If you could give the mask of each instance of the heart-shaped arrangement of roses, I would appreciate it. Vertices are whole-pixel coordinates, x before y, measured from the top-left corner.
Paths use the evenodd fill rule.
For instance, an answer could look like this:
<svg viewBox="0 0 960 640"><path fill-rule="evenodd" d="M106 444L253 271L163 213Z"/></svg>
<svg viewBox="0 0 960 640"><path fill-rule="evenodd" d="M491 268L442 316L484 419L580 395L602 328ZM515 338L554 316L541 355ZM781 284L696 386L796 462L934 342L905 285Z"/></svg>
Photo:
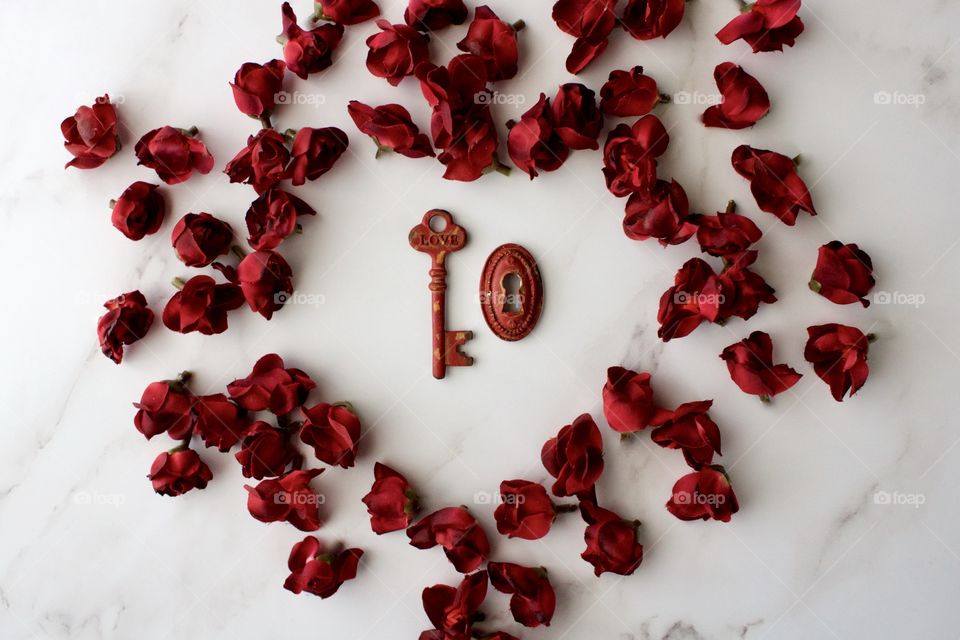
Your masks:
<svg viewBox="0 0 960 640"><path fill-rule="evenodd" d="M420 86L426 105L368 104L355 99L344 106L358 129L376 144L376 156L390 151L413 159L437 158L448 180L473 181L493 172L510 173L510 166L498 154L504 133L510 163L533 178L561 167L574 150L599 150L603 130L602 171L609 192L626 200L622 229L629 239L675 245L695 240L706 257L686 261L660 299L658 336L665 342L687 336L702 324L752 318L761 304L776 303L775 291L754 268L762 230L731 203L714 216L692 213L684 187L658 172L658 159L669 152L669 133L653 111L669 99L642 67L612 71L598 93L580 83L564 83L551 98L544 92L517 122L495 123L490 107L497 99L496 83L514 78L522 67L523 21L505 21L486 6L476 6L457 53L442 65L430 48L431 33L467 22L471 12L462 0L410 0L400 23L378 18L381 9L371 0L322 0L305 28L287 1L278 15L283 60L241 64L231 84L237 108L262 126L223 168L231 182L250 184L257 194L246 213L248 250L241 247L231 226L206 212L184 214L174 225L171 240L176 255L188 268L212 267L218 274L173 281L178 290L162 306L162 325L175 332L211 335L227 331L229 314L245 306L270 321L295 292L293 271L278 249L315 208L287 190L330 173L350 145L348 133L334 127L276 131L271 117L292 99L284 84L288 72L305 80L333 64L346 28L375 18L378 31L367 39L367 71L395 86L409 76ZM248 513L261 522L286 522L309 534L290 550L285 589L329 597L361 570L363 549L322 541L309 533L322 529L324 495L314 487L321 473L355 466L365 433L357 408L346 402L308 401L316 385L310 373L288 366L278 354L265 355L221 393L202 395L191 391L191 373L149 384L136 404L135 426L148 440L163 433L180 443L155 459L148 476L157 494L175 496L206 487L213 474L194 447L198 443L234 456L248 479ZM402 472L377 461L364 502L375 534L403 531L416 549L441 548L463 581L423 588L423 607L431 628L420 635L422 640L510 639L514 635L484 627L481 609L489 586L508 595L513 619L527 627L550 624L557 602L546 568L490 559L489 532L466 507L452 505L423 513L415 484ZM503 480L494 514L497 533L512 539L540 540L563 513L578 512L584 523L584 558L600 574L632 575L641 564L640 521L606 508L595 487L605 467L601 430L589 414L582 414L545 441L540 452L543 467L554 480L550 487L524 479ZM695 400L668 408L655 397L650 374L612 366L602 387L604 421L627 439L648 429L655 444L681 452L691 471L677 480L665 507L680 520L729 520L740 509L729 475L719 463L722 433L709 414L713 400ZM684 0L557 0L552 15L557 27L574 38L565 68L573 75L602 59L610 38L665 39L684 19ZM743 144L732 150L731 169L748 181L758 208L792 227L801 212L817 215L796 158ZM849 325L809 326L805 357L839 402L867 381L870 336ZM216 163L196 130L164 126L145 133L135 145L136 157L170 187L211 171ZM802 374L775 359L771 336L756 330L720 353L736 386L766 402L793 387ZM781 51L803 33L799 0L756 0L715 34L724 45L744 40L754 52ZM837 304L863 304L874 284L871 260L857 245L834 241L821 246L809 289ZM721 62L714 71L720 98L701 113L704 126L731 129L752 128L771 108L763 85L735 62ZM71 167L93 170L119 151L118 112L107 94L62 123ZM97 330L102 352L116 362L154 326L154 314L144 295L134 290L108 301ZM159 230L167 213L163 187L136 181L112 202L112 224L135 242ZM430 114L429 135L419 129L410 113Z"/></svg>

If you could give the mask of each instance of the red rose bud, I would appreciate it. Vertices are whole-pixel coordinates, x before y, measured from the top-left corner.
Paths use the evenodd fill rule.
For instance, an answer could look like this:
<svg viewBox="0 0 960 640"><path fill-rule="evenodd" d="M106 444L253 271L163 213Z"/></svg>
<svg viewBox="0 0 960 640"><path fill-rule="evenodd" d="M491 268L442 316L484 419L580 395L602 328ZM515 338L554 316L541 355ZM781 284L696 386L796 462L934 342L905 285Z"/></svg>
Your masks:
<svg viewBox="0 0 960 640"><path fill-rule="evenodd" d="M711 266L700 258L692 258L685 263L675 276L674 283L661 297L657 319L660 325L658 335L664 342L689 335L705 320L711 322L715 321L720 315L720 307L723 297L718 279Z"/></svg>
<svg viewBox="0 0 960 640"><path fill-rule="evenodd" d="M622 117L638 117L648 114L662 99L655 79L644 74L642 66L635 66L630 71L618 70L611 71L607 81L601 88L600 92L601 100L599 106L601 112L607 115Z"/></svg>
<svg viewBox="0 0 960 640"><path fill-rule="evenodd" d="M808 340L804 353L805 359L812 364L817 375L830 386L831 393L835 400L841 401L848 392L851 398L864 384L869 374L868 357L870 336L863 334L858 328L833 323L808 327Z"/></svg>
<svg viewBox="0 0 960 640"><path fill-rule="evenodd" d="M284 588L296 594L306 591L325 599L335 594L343 583L356 577L359 562L364 552L358 548L325 550L317 538L307 535L302 541L295 544L291 551L288 561L288 567L291 573L285 580Z"/></svg>
<svg viewBox="0 0 960 640"><path fill-rule="evenodd" d="M372 75L385 79L393 86L398 85L404 77L413 75L415 67L420 63L429 61L429 36L405 24L391 24L386 20L379 20L375 23L382 30L367 38L366 43L369 49L366 61L366 66Z"/></svg>
<svg viewBox="0 0 960 640"><path fill-rule="evenodd" d="M734 150L732 157L733 168L751 183L751 190L761 210L775 215L788 225L794 225L800 210L816 215L813 203L806 185L797 173L795 161L777 152L752 148L746 145L742 145Z"/></svg>
<svg viewBox="0 0 960 640"><path fill-rule="evenodd" d="M768 399L792 387L802 376L786 364L773 364L773 345L770 336L763 332L755 331L747 338L724 349L719 357L726 362L732 380L744 393L761 396L762 399Z"/></svg>
<svg viewBox="0 0 960 640"><path fill-rule="evenodd" d="M665 38L681 23L685 9L685 0L629 0L620 19L620 25L633 37L639 40L648 40L660 37Z"/></svg>
<svg viewBox="0 0 960 640"><path fill-rule="evenodd" d="M259 195L276 185L279 181L287 177L287 165L291 158L284 136L272 129L263 129L255 135L248 138L247 146L236 155L225 167L224 173L228 175L231 183L242 182L252 185Z"/></svg>
<svg viewBox="0 0 960 640"><path fill-rule="evenodd" d="M370 491L362 499L371 517L371 529L379 535L408 528L413 516L419 509L417 496L404 476L380 462L376 462L374 468L374 482Z"/></svg>
<svg viewBox="0 0 960 640"><path fill-rule="evenodd" d="M98 339L102 353L118 364L123 360L124 346L133 344L144 337L152 325L154 318L153 312L148 308L146 299L138 289L109 300L103 305L108 311L99 318L97 328Z"/></svg>
<svg viewBox="0 0 960 640"><path fill-rule="evenodd" d="M234 81L230 84L237 107L244 114L259 119L268 118L275 107L277 95L281 92L285 68L285 62L274 59L263 65L251 62L243 63L235 75Z"/></svg>
<svg viewBox="0 0 960 640"><path fill-rule="evenodd" d="M596 576L609 572L621 575L630 575L640 566L643 555L643 547L638 541L638 530L640 525L639 521L627 521L614 512L600 507L589 501L582 501L580 505L582 517L588 525L585 531L584 538L587 546L581 557L592 565Z"/></svg>
<svg viewBox="0 0 960 640"><path fill-rule="evenodd" d="M557 514L555 507L543 486L537 483L521 480L509 480L501 482L500 487L501 500L494 513L498 532L510 538L518 538L530 540L540 539L548 533Z"/></svg>
<svg viewBox="0 0 960 640"><path fill-rule="evenodd" d="M548 99L541 93L538 102L523 114L520 121L509 129L507 143L509 156L516 167L528 173L531 180L539 175L537 170L552 171L560 167L569 155L569 148L553 130L553 113Z"/></svg>
<svg viewBox="0 0 960 640"><path fill-rule="evenodd" d="M248 493L248 510L255 519L267 523L283 521L288 522L302 531L314 531L320 528L319 506L323 501L323 497L310 488L309 484L311 480L322 473L324 469L293 470L280 477L262 480L256 487L244 486Z"/></svg>
<svg viewBox="0 0 960 640"><path fill-rule="evenodd" d="M158 434L166 432L172 439L181 440L191 437L195 422L195 416L192 410L193 398L183 383L184 375L179 380L154 382L147 386L139 402L132 405L138 409L134 419L135 426L148 440Z"/></svg>
<svg viewBox="0 0 960 640"><path fill-rule="evenodd" d="M120 142L117 128L118 118L114 107L110 100L107 94L96 99L92 106L80 106L74 115L65 119L61 124L61 130L65 139L64 146L73 157L64 168L75 167L81 169L92 169L100 166L120 150Z"/></svg>
<svg viewBox="0 0 960 640"><path fill-rule="evenodd" d="M419 549L428 549L438 545L442 546L446 555L456 570L462 573L469 573L478 568L489 556L490 548L488 539L480 525L467 509L462 507L447 507L434 512L424 517L406 530L411 545Z"/></svg>
<svg viewBox="0 0 960 640"><path fill-rule="evenodd" d="M195 488L203 490L214 475L209 468L192 449L182 449L162 453L154 460L148 477L151 481L154 491L160 495L179 496Z"/></svg>
<svg viewBox="0 0 960 640"><path fill-rule="evenodd" d="M601 53L606 49L609 35L616 24L617 19L614 11L616 0L558 0L553 6L552 17L560 30L577 38L565 64L569 73L576 74L585 68Z"/></svg>
<svg viewBox="0 0 960 640"><path fill-rule="evenodd" d="M517 28L503 21L486 5L476 7L473 19L466 35L457 45L460 50L477 56L485 62L489 81L500 81L510 79L516 75L518 66L518 53Z"/></svg>
<svg viewBox="0 0 960 640"><path fill-rule="evenodd" d="M268 251L274 249L296 230L299 216L316 215L315 210L302 200L280 189L275 188L267 191L258 197L247 210L245 219L249 235L248 242L250 246L259 251Z"/></svg>
<svg viewBox="0 0 960 640"><path fill-rule="evenodd" d="M767 284L763 277L749 269L757 257L757 250L739 253L717 278L722 296L718 317L718 321L725 321L734 316L747 320L757 312L761 303L771 304L776 302L775 290Z"/></svg>
<svg viewBox="0 0 960 640"><path fill-rule="evenodd" d="M603 171L609 191L617 197L623 197L637 191L653 189L656 181L656 158L664 154L669 144L669 137L662 123L656 116L647 115L637 120L632 127L622 124L617 125L608 135L604 148L604 164Z"/></svg>
<svg viewBox="0 0 960 640"><path fill-rule="evenodd" d="M603 114L598 110L594 92L581 83L567 83L560 86L552 104L554 133L572 150L599 149L597 140L603 125Z"/></svg>
<svg viewBox="0 0 960 640"><path fill-rule="evenodd" d="M287 69L303 79L307 79L308 74L324 70L332 64L332 54L341 40L344 32L343 24L350 24L339 20L337 24L323 24L311 30L305 30L298 26L296 16L288 1L282 4L282 32L278 39L283 45L284 57ZM342 18L348 17L351 4L348 0L335 0ZM373 15L377 15L379 11L373 3L367 3L377 10Z"/></svg>
<svg viewBox="0 0 960 640"><path fill-rule="evenodd" d="M542 447L541 460L545 468L556 480L551 488L555 496L586 496L592 493L595 484L604 470L602 434L589 414L581 414L572 424L564 426L555 437L548 440Z"/></svg>
<svg viewBox="0 0 960 640"><path fill-rule="evenodd" d="M292 272L288 264L280 254L273 251L257 251L248 255L241 261L236 270L238 280L248 305L253 310L269 320L275 311L281 308L293 291Z"/></svg>
<svg viewBox="0 0 960 640"><path fill-rule="evenodd" d="M337 465L344 468L353 467L361 434L361 423L349 405L321 403L311 408L301 407L305 420L300 432L300 439L306 444L314 448L315 457L332 466Z"/></svg>
<svg viewBox="0 0 960 640"><path fill-rule="evenodd" d="M719 104L708 107L702 115L704 126L731 129L741 129L753 126L770 111L770 103L768 94L761 84L752 76L744 71L742 67L733 63L728 62L717 65L714 72L715 80L724 100Z"/></svg>
<svg viewBox="0 0 960 640"><path fill-rule="evenodd" d="M712 400L685 403L679 406L668 420L651 432L651 439L661 447L681 450L688 465L696 470L712 463L714 453L721 455L721 440L719 428L707 413L712 405Z"/></svg>
<svg viewBox="0 0 960 640"><path fill-rule="evenodd" d="M654 394L650 383L651 375L647 373L639 373L617 366L607 369L607 381L602 390L604 416L612 429L622 434L638 432L652 425L660 425L670 417L671 412L657 406L654 402Z"/></svg>
<svg viewBox="0 0 960 640"><path fill-rule="evenodd" d="M243 294L238 286L231 283L217 284L213 278L205 275L197 275L185 283L180 291L174 294L163 310L162 319L165 326L172 331L186 334L197 331L204 335L213 335L223 333L227 328L227 312L238 308L244 304Z"/></svg>
<svg viewBox="0 0 960 640"><path fill-rule="evenodd" d="M174 227L171 237L173 247L177 255L184 264L191 267L203 267L209 265L218 257L227 254L234 238L233 231L229 225L208 213L202 212L198 214L189 213L182 217Z"/></svg>
<svg viewBox="0 0 960 640"><path fill-rule="evenodd" d="M851 304L859 302L866 308L870 303L865 297L875 284L872 261L869 255L860 249L857 244L844 244L838 241L833 241L820 247L817 262L809 284L812 290L837 304Z"/></svg>
<svg viewBox="0 0 960 640"><path fill-rule="evenodd" d="M196 128L186 131L169 126L153 130L144 135L135 145L135 153L139 164L156 171L161 180L168 184L177 184L188 180L195 170L201 174L207 174L213 169L214 161L203 142L196 138Z"/></svg>
<svg viewBox="0 0 960 640"><path fill-rule="evenodd" d="M293 185L298 186L304 184L306 180L315 180L330 170L346 150L348 146L348 139L346 134L341 130L335 127L316 129L304 127L297 132L292 147L292 162L288 170Z"/></svg>
<svg viewBox="0 0 960 640"><path fill-rule="evenodd" d="M729 523L730 517L740 509L728 477L723 467L714 465L695 471L684 476L675 483L670 500L666 504L668 511L681 520L688 521L700 519L705 520L712 519Z"/></svg>
<svg viewBox="0 0 960 640"><path fill-rule="evenodd" d="M267 410L279 416L286 415L304 403L310 390L316 387L316 383L302 370L294 368L285 368L282 358L276 354L269 354L260 358L255 364L251 373L247 378L235 380L226 387L230 397L246 410L253 412Z"/></svg>
<svg viewBox="0 0 960 640"><path fill-rule="evenodd" d="M406 24L421 30L438 30L451 25L459 25L466 21L468 11L463 0L410 0L403 16Z"/></svg>
<svg viewBox="0 0 960 640"><path fill-rule="evenodd" d="M399 104L387 104L373 108L357 101L349 101L348 112L360 131L373 139L378 148L377 156L384 150L389 150L411 158L417 158L435 155L428 137L412 122L409 112Z"/></svg>
<svg viewBox="0 0 960 640"><path fill-rule="evenodd" d="M136 241L159 230L165 215L165 201L158 189L158 185L137 181L130 185L113 204L111 219L113 226L130 239Z"/></svg>
<svg viewBox="0 0 960 640"><path fill-rule="evenodd" d="M459 638L472 638L470 630L473 623L483 618L478 611L486 596L488 583L488 575L486 571L480 571L464 577L460 584L455 588L448 585L440 584L425 588L422 593L423 608L431 622L443 634L435 637L448 639Z"/></svg>
<svg viewBox="0 0 960 640"><path fill-rule="evenodd" d="M370 0L319 0L315 3L320 11L319 18L331 20L340 25L354 25L371 19L381 14L378 5Z"/></svg>
<svg viewBox="0 0 960 640"><path fill-rule="evenodd" d="M276 428L263 421L255 421L245 432L240 449L235 456L241 466L244 477L259 479L281 476L290 468L298 470L303 460L290 440L290 433L286 430Z"/></svg>
<svg viewBox="0 0 960 640"><path fill-rule="evenodd" d="M793 46L796 38L804 31L804 25L800 18L796 15L801 5L801 0L757 0L753 3L746 5L747 10L732 20L716 34L717 39L724 44L730 44L738 39L743 39L752 47L753 52L782 51L784 45Z"/></svg>
<svg viewBox="0 0 960 640"><path fill-rule="evenodd" d="M510 609L515 620L526 627L549 626L556 606L556 595L547 575L546 569L529 567L507 562L489 562L488 567L490 581L493 587L502 593L511 594Z"/></svg>
<svg viewBox="0 0 960 640"><path fill-rule="evenodd" d="M222 452L228 451L243 438L249 426L245 412L224 395L216 394L196 397L193 404L196 432L203 440L205 445L209 447L216 447Z"/></svg>
<svg viewBox="0 0 960 640"><path fill-rule="evenodd" d="M753 244L759 241L762 236L761 230L747 217L734 212L734 202L730 201L727 210L712 216L701 215L694 218L697 226L697 239L703 252L714 256L731 259L738 254L744 252Z"/></svg>
<svg viewBox="0 0 960 640"><path fill-rule="evenodd" d="M662 246L677 245L687 241L693 236L697 229L691 218L688 199L682 186L675 181L668 182L658 179L650 190L637 191L631 194L626 205L623 226L625 235L631 239L642 241L655 237Z"/></svg>

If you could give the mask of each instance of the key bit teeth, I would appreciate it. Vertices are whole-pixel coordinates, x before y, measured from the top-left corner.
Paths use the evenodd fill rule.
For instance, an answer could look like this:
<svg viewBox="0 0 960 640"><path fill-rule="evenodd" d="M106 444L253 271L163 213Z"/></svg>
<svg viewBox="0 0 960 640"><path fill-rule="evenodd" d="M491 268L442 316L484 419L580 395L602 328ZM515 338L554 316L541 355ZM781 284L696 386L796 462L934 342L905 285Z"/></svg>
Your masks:
<svg viewBox="0 0 960 640"><path fill-rule="evenodd" d="M445 362L447 366L471 366L474 361L472 357L463 353L460 349L467 341L473 338L473 331L447 331L445 335Z"/></svg>

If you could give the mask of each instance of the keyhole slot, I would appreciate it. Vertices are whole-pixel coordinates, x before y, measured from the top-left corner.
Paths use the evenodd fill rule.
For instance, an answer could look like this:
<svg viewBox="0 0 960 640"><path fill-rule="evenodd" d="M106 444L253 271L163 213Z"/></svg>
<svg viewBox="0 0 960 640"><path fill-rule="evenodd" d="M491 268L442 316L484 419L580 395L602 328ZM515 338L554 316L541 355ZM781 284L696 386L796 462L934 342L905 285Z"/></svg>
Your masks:
<svg viewBox="0 0 960 640"><path fill-rule="evenodd" d="M522 310L522 300L520 291L522 286L522 280L518 273L514 272L510 272L503 277L501 284L501 288L503 297L502 306L502 312L510 314L519 314Z"/></svg>

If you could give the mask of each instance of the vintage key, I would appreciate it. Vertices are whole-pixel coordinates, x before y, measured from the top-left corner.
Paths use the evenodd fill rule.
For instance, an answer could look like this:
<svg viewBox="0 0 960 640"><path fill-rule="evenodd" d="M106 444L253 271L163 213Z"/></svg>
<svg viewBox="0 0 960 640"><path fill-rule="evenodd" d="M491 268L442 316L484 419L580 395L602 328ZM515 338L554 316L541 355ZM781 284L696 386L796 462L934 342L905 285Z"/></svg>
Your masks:
<svg viewBox="0 0 960 640"><path fill-rule="evenodd" d="M432 300L433 368L433 375L437 380L445 377L446 366L469 366L473 364L473 358L462 353L459 349L466 341L472 339L473 335L472 331L447 331L445 325L446 255L464 248L467 238L466 230L453 222L451 214L444 210L434 209L427 212L420 223L411 230L409 236L410 245L416 250L431 255L432 263L429 273L431 278L429 285Z"/></svg>

